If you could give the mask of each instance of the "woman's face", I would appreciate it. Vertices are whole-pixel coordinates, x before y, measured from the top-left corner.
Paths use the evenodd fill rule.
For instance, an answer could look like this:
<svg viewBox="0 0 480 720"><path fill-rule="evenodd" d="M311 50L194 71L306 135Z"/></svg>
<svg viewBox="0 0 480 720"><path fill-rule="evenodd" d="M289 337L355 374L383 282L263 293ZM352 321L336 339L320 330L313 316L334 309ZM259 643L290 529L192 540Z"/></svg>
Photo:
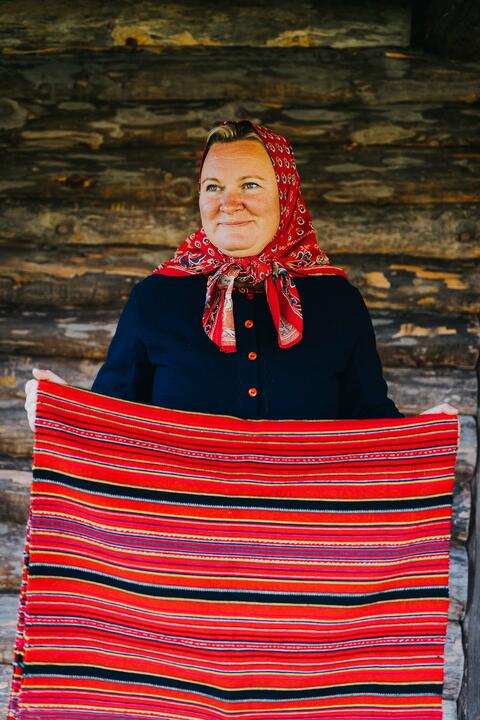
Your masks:
<svg viewBox="0 0 480 720"><path fill-rule="evenodd" d="M202 169L200 181L199 207L203 227L210 242L222 252L233 257L242 257L258 255L273 238L280 222L280 205L274 170L271 161L263 144L254 140L237 140L232 142L213 144L207 154Z"/></svg>

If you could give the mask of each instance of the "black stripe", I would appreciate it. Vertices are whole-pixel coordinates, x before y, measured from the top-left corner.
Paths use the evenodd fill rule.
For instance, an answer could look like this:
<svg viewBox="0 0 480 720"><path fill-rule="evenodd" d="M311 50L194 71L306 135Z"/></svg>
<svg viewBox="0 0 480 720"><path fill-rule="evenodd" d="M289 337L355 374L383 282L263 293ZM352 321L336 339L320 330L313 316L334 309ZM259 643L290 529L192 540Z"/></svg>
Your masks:
<svg viewBox="0 0 480 720"><path fill-rule="evenodd" d="M375 510L405 510L419 508L434 508L442 506L450 506L452 502L452 494L442 494L426 498L400 499L350 501L326 500L308 500L284 498L256 498L225 495L223 496L217 494L213 496L199 494L170 492L148 488L136 488L123 485L103 483L99 481L72 477L67 475L51 471L35 469L32 476L37 480L50 480L73 488L115 496L130 497L136 499L151 500L169 503L216 507L235 507L275 509L344 511Z"/></svg>
<svg viewBox="0 0 480 720"><path fill-rule="evenodd" d="M441 695L444 686L440 683L430 683L410 685L382 684L373 683L352 685L343 685L325 688L293 689L258 689L224 690L209 685L184 681L178 679L143 673L133 673L111 669L85 666L51 665L25 664L25 676L83 677L139 684L147 684L194 692L224 700L286 700L303 699L341 695L353 695L357 693L367 694L412 696L423 695Z"/></svg>
<svg viewBox="0 0 480 720"><path fill-rule="evenodd" d="M435 597L448 598L448 586L419 588L403 588L374 593L364 593L357 596L348 596L340 594L286 593L257 592L176 588L168 586L152 585L145 585L91 571L76 568L52 566L43 564L31 563L29 569L29 576L75 578L149 596L220 601L252 602L273 604L278 603L299 604L340 605L348 606L400 598L407 599Z"/></svg>

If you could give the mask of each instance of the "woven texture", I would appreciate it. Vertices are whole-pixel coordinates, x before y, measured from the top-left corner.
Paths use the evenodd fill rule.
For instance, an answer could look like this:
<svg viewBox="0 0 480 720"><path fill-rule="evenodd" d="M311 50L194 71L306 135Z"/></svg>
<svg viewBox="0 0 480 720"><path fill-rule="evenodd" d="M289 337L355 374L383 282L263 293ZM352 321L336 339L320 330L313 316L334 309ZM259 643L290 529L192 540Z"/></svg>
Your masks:
<svg viewBox="0 0 480 720"><path fill-rule="evenodd" d="M441 413L389 419L359 420L251 420L165 409L122 400L40 380L33 460L33 483L9 717L19 720L354 720L441 720L444 647L447 621L449 553L454 472L459 436L459 418Z"/></svg>

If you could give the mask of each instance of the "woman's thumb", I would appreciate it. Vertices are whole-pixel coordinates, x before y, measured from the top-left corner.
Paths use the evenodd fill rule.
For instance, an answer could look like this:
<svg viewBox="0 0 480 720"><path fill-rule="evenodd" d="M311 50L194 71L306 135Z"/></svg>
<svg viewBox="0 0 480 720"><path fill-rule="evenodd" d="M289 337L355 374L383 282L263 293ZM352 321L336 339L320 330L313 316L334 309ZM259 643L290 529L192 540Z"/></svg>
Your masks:
<svg viewBox="0 0 480 720"><path fill-rule="evenodd" d="M57 375L53 371L46 369L46 370L38 368L33 368L32 373L35 379L39 380L41 379L45 379L61 384L68 384L64 379Z"/></svg>

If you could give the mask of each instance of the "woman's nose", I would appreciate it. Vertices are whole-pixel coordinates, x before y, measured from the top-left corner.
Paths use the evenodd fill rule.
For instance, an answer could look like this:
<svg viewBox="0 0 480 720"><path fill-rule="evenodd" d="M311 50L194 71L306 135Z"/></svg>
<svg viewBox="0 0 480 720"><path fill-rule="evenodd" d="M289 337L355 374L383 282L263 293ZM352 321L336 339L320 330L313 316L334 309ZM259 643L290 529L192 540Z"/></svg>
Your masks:
<svg viewBox="0 0 480 720"><path fill-rule="evenodd" d="M242 201L240 196L238 192L234 190L232 191L226 191L222 195L220 206L221 210L228 212L234 211L235 210L242 206Z"/></svg>

